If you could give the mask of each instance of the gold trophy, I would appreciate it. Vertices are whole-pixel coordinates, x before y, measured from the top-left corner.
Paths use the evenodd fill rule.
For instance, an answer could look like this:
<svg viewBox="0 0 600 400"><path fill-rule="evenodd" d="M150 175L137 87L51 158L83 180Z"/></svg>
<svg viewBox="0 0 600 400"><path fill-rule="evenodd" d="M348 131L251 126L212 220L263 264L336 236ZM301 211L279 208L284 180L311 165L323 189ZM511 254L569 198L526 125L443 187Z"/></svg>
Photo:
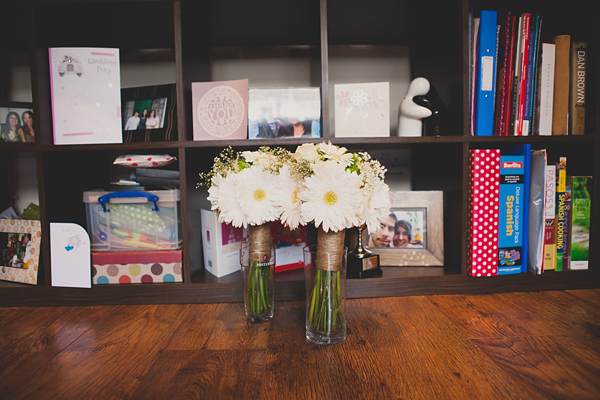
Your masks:
<svg viewBox="0 0 600 400"><path fill-rule="evenodd" d="M358 279L382 276L382 271L380 267L380 258L378 254L374 254L364 246L364 235L366 227L366 223L357 228L358 232L357 245L355 249L348 253L347 268L347 277L350 278L359 278Z"/></svg>

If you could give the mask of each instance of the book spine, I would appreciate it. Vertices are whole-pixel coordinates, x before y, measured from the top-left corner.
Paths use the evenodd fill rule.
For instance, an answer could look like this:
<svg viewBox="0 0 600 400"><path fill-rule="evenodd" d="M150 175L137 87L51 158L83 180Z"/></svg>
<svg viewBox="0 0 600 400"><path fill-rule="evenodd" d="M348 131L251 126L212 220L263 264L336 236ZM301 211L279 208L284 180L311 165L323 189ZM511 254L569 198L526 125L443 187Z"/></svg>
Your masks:
<svg viewBox="0 0 600 400"><path fill-rule="evenodd" d="M569 267L574 270L589 269L589 252L590 226L592 183L592 177L588 176L574 176L572 179L572 200L570 232L571 236L570 263Z"/></svg>
<svg viewBox="0 0 600 400"><path fill-rule="evenodd" d="M508 76L510 69L508 64L510 59L510 43L512 26L511 28L512 17L510 12L508 12L501 27L500 40L498 51L499 68L497 74L498 78L497 80L495 108L496 108L494 118L494 135L499 136L504 136L505 118L506 96L508 96Z"/></svg>
<svg viewBox="0 0 600 400"><path fill-rule="evenodd" d="M519 92L519 88L521 53L523 30L523 22L524 16L520 15L518 21L517 28L515 33L513 69L513 73L512 90L510 104L510 117L509 115L510 126L509 135L515 135L517 128L515 121L517 120L517 116Z"/></svg>
<svg viewBox="0 0 600 400"><path fill-rule="evenodd" d="M556 254L556 241L555 228L556 206L556 165L547 165L546 170L546 188L545 211L544 257L544 262L543 266L544 270L555 270Z"/></svg>
<svg viewBox="0 0 600 400"><path fill-rule="evenodd" d="M557 195L556 206L556 262L555 271L562 271L563 267L563 253L565 250L564 235L565 213L564 205L565 207L566 178L566 157L560 157L560 161L557 167L557 187L556 191Z"/></svg>
<svg viewBox="0 0 600 400"><path fill-rule="evenodd" d="M571 208L571 193L572 195L571 187L568 183L565 189L564 213L564 217L563 238L564 248L562 265L563 269L570 269L569 265L570 255L570 234ZM569 177L567 177L567 181L569 181Z"/></svg>
<svg viewBox="0 0 600 400"><path fill-rule="evenodd" d="M570 66L569 67L570 53L570 35L560 35L553 39L556 46L555 57L554 95L553 106L553 112L552 135L568 135L568 114Z"/></svg>
<svg viewBox="0 0 600 400"><path fill-rule="evenodd" d="M475 130L475 135L480 136L492 136L493 132L495 85L498 31L497 28L497 11L491 10L483 10L480 14L479 41L478 43L476 91Z"/></svg>
<svg viewBox="0 0 600 400"><path fill-rule="evenodd" d="M526 261L523 252L525 190L524 183L524 156L516 155L502 155L500 159L499 212L498 247L498 275L516 274L522 272L522 266Z"/></svg>
<svg viewBox="0 0 600 400"><path fill-rule="evenodd" d="M470 150L469 171L469 239L468 260L469 275L478 277L493 276L498 275L498 242L489 239L498 236L498 218L500 171L500 149L474 149Z"/></svg>
<svg viewBox="0 0 600 400"><path fill-rule="evenodd" d="M504 122L502 136L509 136L511 125L511 112L513 101L514 74L515 60L515 51L517 31L517 18L513 14L511 23L510 42L508 69L507 75L508 77L508 82L506 90L507 94L505 100L505 105L503 118Z"/></svg>
<svg viewBox="0 0 600 400"><path fill-rule="evenodd" d="M574 42L572 45L571 62L570 101L570 112L569 114L570 134L575 135L583 135L585 132L585 114L586 92L587 47L587 42Z"/></svg>
<svg viewBox="0 0 600 400"><path fill-rule="evenodd" d="M542 46L541 69L540 78L540 89L538 119L538 134L541 135L548 136L552 135L552 118L554 91L554 78L555 56L555 45L550 43L543 43Z"/></svg>
<svg viewBox="0 0 600 400"><path fill-rule="evenodd" d="M527 76L527 87L525 101L524 120L523 135L529 135L533 134L533 110L536 99L536 84L538 65L539 53L538 49L539 35L541 32L541 19L539 15L535 15L533 18L534 23L531 26L529 61Z"/></svg>
<svg viewBox="0 0 600 400"><path fill-rule="evenodd" d="M476 97L476 80L477 74L476 70L477 62L477 45L479 34L479 27L480 17L472 17L472 23L470 61L470 131L470 135L473 136L475 135L475 119Z"/></svg>
<svg viewBox="0 0 600 400"><path fill-rule="evenodd" d="M515 135L519 136L523 136L523 127L526 91L527 85L527 70L529 54L530 30L530 14L524 14L522 32L522 44L520 50L521 51L519 69L518 96L515 126Z"/></svg>

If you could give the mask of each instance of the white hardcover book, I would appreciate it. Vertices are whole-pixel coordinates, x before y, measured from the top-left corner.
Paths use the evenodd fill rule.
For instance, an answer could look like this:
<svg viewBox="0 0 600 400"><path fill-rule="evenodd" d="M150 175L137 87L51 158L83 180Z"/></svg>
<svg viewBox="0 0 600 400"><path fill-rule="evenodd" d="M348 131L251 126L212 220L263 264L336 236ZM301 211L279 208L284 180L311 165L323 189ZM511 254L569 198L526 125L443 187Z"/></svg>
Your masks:
<svg viewBox="0 0 600 400"><path fill-rule="evenodd" d="M554 86L555 62L555 44L549 43L543 43L542 46L541 63L540 92L539 121L539 135L552 135L552 122L553 108Z"/></svg>
<svg viewBox="0 0 600 400"><path fill-rule="evenodd" d="M113 48L49 48L50 79L53 122L54 144L62 145L73 144L122 143L121 96L119 49Z"/></svg>

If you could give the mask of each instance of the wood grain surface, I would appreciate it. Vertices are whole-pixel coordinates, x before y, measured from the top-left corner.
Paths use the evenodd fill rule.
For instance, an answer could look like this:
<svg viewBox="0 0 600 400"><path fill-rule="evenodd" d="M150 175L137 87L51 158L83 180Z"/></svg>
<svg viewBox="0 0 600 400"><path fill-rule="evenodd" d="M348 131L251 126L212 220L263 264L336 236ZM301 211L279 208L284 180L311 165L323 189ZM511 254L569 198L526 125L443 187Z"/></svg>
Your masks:
<svg viewBox="0 0 600 400"><path fill-rule="evenodd" d="M193 399L252 398L347 399L438 399L506 399L600 399L600 289L475 295L449 295L352 299L347 303L348 337L344 343L326 347L308 344L305 339L305 302L276 302L274 319L268 323L252 324L245 322L242 303L226 303L173 305L15 308L0 308L0 399Z"/></svg>

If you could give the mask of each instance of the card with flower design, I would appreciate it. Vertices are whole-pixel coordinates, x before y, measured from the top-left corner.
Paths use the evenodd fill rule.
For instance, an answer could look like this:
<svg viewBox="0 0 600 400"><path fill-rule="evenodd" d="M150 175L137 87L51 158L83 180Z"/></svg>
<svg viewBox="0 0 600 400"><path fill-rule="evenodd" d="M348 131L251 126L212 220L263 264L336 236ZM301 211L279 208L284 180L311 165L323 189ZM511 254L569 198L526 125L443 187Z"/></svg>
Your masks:
<svg viewBox="0 0 600 400"><path fill-rule="evenodd" d="M334 85L335 101L335 137L390 137L390 129L389 90L389 82L381 82L377 83L340 84Z"/></svg>

